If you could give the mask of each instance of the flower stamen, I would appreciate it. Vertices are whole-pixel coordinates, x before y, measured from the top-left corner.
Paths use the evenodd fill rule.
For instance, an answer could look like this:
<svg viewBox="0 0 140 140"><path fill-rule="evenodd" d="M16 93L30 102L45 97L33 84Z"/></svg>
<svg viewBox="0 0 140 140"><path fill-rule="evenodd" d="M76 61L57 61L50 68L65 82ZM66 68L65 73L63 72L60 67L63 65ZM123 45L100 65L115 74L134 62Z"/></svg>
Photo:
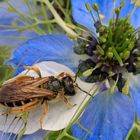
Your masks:
<svg viewBox="0 0 140 140"><path fill-rule="evenodd" d="M90 42L84 41L79 41L81 45L80 46L78 42L78 46L75 52L79 54L85 54L89 56L87 60L80 62L78 76L82 76L85 78L86 76L86 81L89 82L98 82L102 81L106 79L110 80L111 85L112 84L112 80L116 83L112 85L111 89L111 93L112 93L117 85L118 89L118 90L122 92L122 89L125 94L129 93L128 85L129 87L128 80L121 76L124 73L128 72L128 73L132 72L134 74L140 73L140 41L139 30L140 28L135 29L131 24L129 18L130 20L130 15L129 15L125 18L120 18L120 14L122 9L125 4L125 2L121 2L119 7L114 9L115 17L117 18L110 19L108 26L101 24L101 18L97 21L95 20L91 7L88 2L87 4L86 2L86 7L90 13L94 21L94 26L96 30L97 34L97 38L96 40L93 36L87 37ZM98 5L95 2L92 6L93 10L99 15Z"/></svg>

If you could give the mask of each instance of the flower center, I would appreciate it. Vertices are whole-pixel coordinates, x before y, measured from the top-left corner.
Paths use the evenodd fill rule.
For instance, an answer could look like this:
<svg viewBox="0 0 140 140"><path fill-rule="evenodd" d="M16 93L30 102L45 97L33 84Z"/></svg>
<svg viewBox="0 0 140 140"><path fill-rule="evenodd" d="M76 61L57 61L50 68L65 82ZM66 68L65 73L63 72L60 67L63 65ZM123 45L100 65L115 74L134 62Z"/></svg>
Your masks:
<svg viewBox="0 0 140 140"><path fill-rule="evenodd" d="M84 76L86 77L86 81L91 82L93 82L102 81L106 79L110 79L114 81L117 81L117 86L120 91L121 91L126 81L122 76L122 73L127 72L127 73L131 72L134 74L136 74L140 72L140 56L140 39L138 35L138 33L135 29L131 24L129 20L130 20L131 14L129 15L125 18L119 18L120 12L122 8L125 4L124 2L121 2L119 8L115 8L114 11L115 15L113 19L110 20L108 26L103 25L100 18L100 14L99 13L97 4L93 4L92 7L97 13L98 17L98 20L96 21L90 6L87 2L86 6L92 17L94 21L94 25L96 30L97 36L98 37L88 37L85 39L89 41L82 41L80 40L77 47L75 47L74 51L79 54L86 54L90 57L87 60L83 61L79 64L79 69L78 73L80 76Z"/></svg>

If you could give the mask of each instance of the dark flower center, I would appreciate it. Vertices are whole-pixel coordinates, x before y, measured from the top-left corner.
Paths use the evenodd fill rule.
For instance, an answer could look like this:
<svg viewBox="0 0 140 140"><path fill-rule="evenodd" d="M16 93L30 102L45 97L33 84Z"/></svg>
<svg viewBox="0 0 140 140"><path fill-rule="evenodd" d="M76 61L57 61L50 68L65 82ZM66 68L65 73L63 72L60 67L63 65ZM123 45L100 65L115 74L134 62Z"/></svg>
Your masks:
<svg viewBox="0 0 140 140"><path fill-rule="evenodd" d="M79 66L79 70L78 72L79 76L83 76L86 77L86 81L91 82L97 82L102 81L106 79L110 79L114 81L118 80L116 85L120 91L121 91L126 81L122 76L122 73L128 73L133 72L131 73L136 74L140 73L140 37L135 29L131 24L130 21L130 16L132 15L129 15L125 18L119 18L119 15L121 10L125 3L123 2L122 1L119 8L115 8L114 13L115 11L115 18L111 19L108 25L108 26L103 25L99 16L98 7L96 3L92 5L93 9L97 12L99 18L94 24L96 30L97 36L98 37L94 37L92 36L85 38L89 41L78 40L78 46L73 50L78 54L85 54L89 56L87 60L80 62ZM94 22L96 20L95 19L93 15L89 4L85 4L88 10L91 14L93 18Z"/></svg>

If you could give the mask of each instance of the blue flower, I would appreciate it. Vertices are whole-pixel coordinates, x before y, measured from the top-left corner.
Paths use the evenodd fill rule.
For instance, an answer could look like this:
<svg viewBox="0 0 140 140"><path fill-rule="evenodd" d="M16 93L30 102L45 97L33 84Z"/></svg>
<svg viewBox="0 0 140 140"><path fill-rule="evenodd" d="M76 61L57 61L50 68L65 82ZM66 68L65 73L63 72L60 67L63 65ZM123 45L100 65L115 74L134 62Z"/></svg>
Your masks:
<svg viewBox="0 0 140 140"><path fill-rule="evenodd" d="M140 96L140 89L138 85L139 76L139 72L136 65L132 64L130 68L130 61L135 62L133 58L134 55L130 55L129 51L134 52L130 45L130 48L124 51L123 48L121 48L124 52L123 56L114 49L109 49L107 53L105 51L101 46L96 46L97 48L99 58L103 58L104 54L107 54L107 58L105 57L106 60L111 59L110 66L113 62L119 66L114 68L116 69L110 72L115 73L113 76L107 71L111 71L107 68L106 73L111 76L111 81L115 84L111 85L111 91L113 89L114 92L112 93L108 90L102 92L96 95L92 100L79 120L79 123L84 127L80 127L77 123L72 127L73 135L79 139L96 140L124 140L127 136L131 129L134 122L135 117L140 117L140 102L139 104ZM64 35L54 34L37 37L37 38L30 40L20 47L14 50L13 57L8 62L14 66L16 66L20 63L23 65L31 65L37 62L44 61L54 61L65 65L75 71L77 67L77 62L79 62L79 57L73 52L74 46L73 42ZM115 23L110 22L110 20L113 16L114 4L113 0L108 1L106 0L102 1L98 0L78 0L76 1L72 0L73 16L76 22L88 28L91 32L95 32L97 29L94 24L91 14L85 6L87 1L91 5L96 2L98 5L99 11L92 10L95 19L98 19L98 12L106 17L98 24L110 31L110 27L116 23L117 27L121 28L120 24L124 23L125 20L121 19L126 17L134 9L134 4L131 4L130 0L126 1L126 5L120 8L121 1L116 1L116 17L119 12L120 21L118 18ZM136 28L140 26L140 21L138 17L140 9L138 7L133 14L133 15L129 17L133 28L128 21L127 27L133 31L135 31L133 27ZM121 67L125 68L129 72L128 76L129 76L131 80L127 80L126 81L127 77L123 78L120 74L123 71ZM97 76L103 72L102 69L98 69L94 75ZM103 38L99 38L99 41L102 41L102 44L106 43L105 37ZM101 64L97 66L100 68L105 59L101 59ZM24 69L18 68L16 75ZM128 95L128 91L129 91L131 98L124 94L124 90ZM98 35L100 35L101 31L99 27ZM116 75L116 74L115 70L119 71L120 73ZM119 89L112 88L114 85ZM93 72L96 69L89 69ZM96 82L101 79L96 78ZM129 64L124 65L127 61ZM95 54L87 54L92 56ZM131 84L128 87L128 82ZM132 47L134 42L128 42L133 44ZM95 48L92 49L96 52ZM119 47L117 51L120 51ZM131 37L131 34L128 35ZM121 9L121 11L117 11ZM128 41L125 37L126 41ZM96 58L92 57L96 60ZM91 61L95 64L95 62Z"/></svg>

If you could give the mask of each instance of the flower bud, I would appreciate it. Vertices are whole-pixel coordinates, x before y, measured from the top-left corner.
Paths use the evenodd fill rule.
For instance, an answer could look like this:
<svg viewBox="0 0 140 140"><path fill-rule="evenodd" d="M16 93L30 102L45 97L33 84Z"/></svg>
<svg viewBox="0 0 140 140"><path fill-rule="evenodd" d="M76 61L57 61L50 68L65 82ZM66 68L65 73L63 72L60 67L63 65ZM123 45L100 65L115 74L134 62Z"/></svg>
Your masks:
<svg viewBox="0 0 140 140"><path fill-rule="evenodd" d="M103 36L102 36L99 38L100 42L105 43L106 42L106 38Z"/></svg>
<svg viewBox="0 0 140 140"><path fill-rule="evenodd" d="M110 59L114 58L113 57L113 52L107 52L107 57Z"/></svg>
<svg viewBox="0 0 140 140"><path fill-rule="evenodd" d="M87 1L86 6L87 9L90 13L91 11L91 9L89 3Z"/></svg>
<svg viewBox="0 0 140 140"><path fill-rule="evenodd" d="M125 1L122 1L120 4L120 9L125 5Z"/></svg>
<svg viewBox="0 0 140 140"><path fill-rule="evenodd" d="M128 50L132 51L130 50L132 50L134 46L134 42L130 42L130 44L128 46Z"/></svg>
<svg viewBox="0 0 140 140"><path fill-rule="evenodd" d="M126 60L128 59L130 55L130 51L129 50L125 50L127 51L124 51L124 57L123 55L125 61Z"/></svg>
<svg viewBox="0 0 140 140"><path fill-rule="evenodd" d="M115 12L118 16L120 12L120 9L119 8L115 8Z"/></svg>
<svg viewBox="0 0 140 140"><path fill-rule="evenodd" d="M95 11L98 12L98 6L95 2L92 6Z"/></svg>

